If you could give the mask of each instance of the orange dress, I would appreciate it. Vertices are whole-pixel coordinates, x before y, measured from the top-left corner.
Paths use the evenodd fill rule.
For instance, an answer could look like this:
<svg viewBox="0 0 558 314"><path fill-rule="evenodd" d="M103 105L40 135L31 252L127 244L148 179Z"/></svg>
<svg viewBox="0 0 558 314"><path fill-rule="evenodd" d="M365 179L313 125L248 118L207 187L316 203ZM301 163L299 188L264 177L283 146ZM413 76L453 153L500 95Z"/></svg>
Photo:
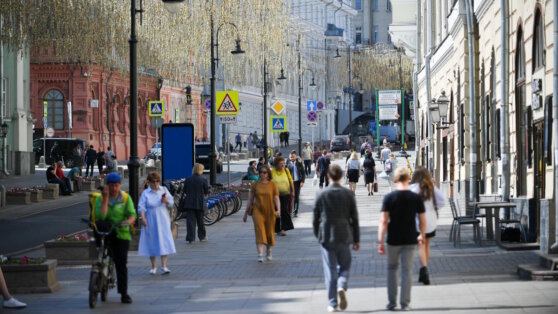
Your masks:
<svg viewBox="0 0 558 314"><path fill-rule="evenodd" d="M275 213L275 208L274 197L279 195L278 188L276 184L272 181L266 183L258 182L254 182L251 187L251 192L254 197L252 215L256 239L256 244L263 244L273 246L275 243L275 222L276 218Z"/></svg>

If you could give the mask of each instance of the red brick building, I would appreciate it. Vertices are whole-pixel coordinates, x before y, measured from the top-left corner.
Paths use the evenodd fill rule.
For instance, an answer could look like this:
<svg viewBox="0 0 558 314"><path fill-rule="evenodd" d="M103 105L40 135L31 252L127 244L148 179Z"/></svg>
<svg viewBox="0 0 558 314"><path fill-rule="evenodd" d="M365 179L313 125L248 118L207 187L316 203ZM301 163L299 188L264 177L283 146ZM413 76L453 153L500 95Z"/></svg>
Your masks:
<svg viewBox="0 0 558 314"><path fill-rule="evenodd" d="M31 55L30 76L30 103L32 115L35 119L35 138L42 138L43 130L43 102L46 101L48 109L47 124L55 130L54 137L71 137L85 140L88 145L93 145L96 150L106 150L111 145L119 160L129 159L130 127L130 116L129 77L127 72L111 71L95 65L69 64L52 63L48 61L54 59L52 54L44 53L39 56L35 53ZM183 88L164 85L154 76L141 73L138 77L138 154L140 158L146 155L155 141L156 129L152 127L148 112L148 101L157 100L159 91L161 99L165 99L166 109L165 122L190 122L195 125L196 137L201 138L207 136L205 124L206 119L200 103L200 88L192 87L194 105L185 106L185 96ZM71 126L69 110L71 105Z"/></svg>

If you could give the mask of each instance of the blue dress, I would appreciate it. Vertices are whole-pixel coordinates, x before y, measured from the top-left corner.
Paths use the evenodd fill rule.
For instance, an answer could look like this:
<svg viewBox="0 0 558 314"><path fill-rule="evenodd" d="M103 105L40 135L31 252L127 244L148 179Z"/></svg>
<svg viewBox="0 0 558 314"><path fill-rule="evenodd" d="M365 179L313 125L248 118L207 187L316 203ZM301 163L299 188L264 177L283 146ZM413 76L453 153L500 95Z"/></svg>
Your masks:
<svg viewBox="0 0 558 314"><path fill-rule="evenodd" d="M143 191L139 201L138 208L139 213L144 212L147 223L147 227L142 227L139 244L138 255L143 256L162 256L172 254L176 252L175 246L170 226L170 219L168 211L165 204L161 200L163 193L166 193L166 197L169 202L169 206L172 206L174 202L173 198L169 191L161 185L156 192L149 187Z"/></svg>

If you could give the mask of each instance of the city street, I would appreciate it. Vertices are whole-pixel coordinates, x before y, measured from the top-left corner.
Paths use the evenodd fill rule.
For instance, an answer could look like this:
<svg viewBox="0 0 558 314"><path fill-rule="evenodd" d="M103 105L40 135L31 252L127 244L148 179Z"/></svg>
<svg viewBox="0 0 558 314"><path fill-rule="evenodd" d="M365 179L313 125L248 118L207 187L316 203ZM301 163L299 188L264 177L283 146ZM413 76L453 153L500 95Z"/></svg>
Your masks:
<svg viewBox="0 0 558 314"><path fill-rule="evenodd" d="M318 188L311 185L311 179L307 179L301 194L301 213L294 220L295 228L284 237L278 237L271 262L257 263L252 222L242 223L242 211L207 228L209 242L186 245L184 220L180 225L178 238L176 242L177 254L169 257L170 276L149 275L149 260L132 251L129 255L129 291L135 303L129 305L121 304L115 289L109 292L108 302L98 304L95 313L127 312L146 313L326 313L327 302L324 284L320 251L311 229L312 207ZM520 280L515 273L518 264L537 262L538 254L534 251L504 251L491 242L484 242L481 248L473 243L471 230L464 228L461 248L454 248L448 237L451 218L449 206L440 209L439 228L433 241L430 265L431 286L415 283L418 276L418 259L415 263L411 308L421 312L509 313L556 313L558 309L558 283ZM361 251L354 253L348 292L349 306L346 312L359 313L383 312L387 303L386 282L386 257L376 253L377 227L382 196L387 193L387 183L380 180L380 193L369 197L360 182L356 193L361 229ZM62 289L51 294L17 295L29 305L22 313L90 313L87 290L89 266L59 266L56 274ZM29 252L29 255L41 255L41 250Z"/></svg>

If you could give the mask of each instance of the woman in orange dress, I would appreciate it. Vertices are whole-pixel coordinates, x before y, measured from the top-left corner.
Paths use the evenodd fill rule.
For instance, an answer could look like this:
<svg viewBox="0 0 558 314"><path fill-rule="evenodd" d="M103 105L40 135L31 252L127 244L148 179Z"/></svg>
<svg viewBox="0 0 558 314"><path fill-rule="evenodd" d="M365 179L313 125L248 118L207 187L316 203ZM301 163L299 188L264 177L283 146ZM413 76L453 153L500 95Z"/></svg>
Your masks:
<svg viewBox="0 0 558 314"><path fill-rule="evenodd" d="M280 213L279 191L277 186L272 180L272 175L271 170L268 165L263 165L258 169L260 180L252 184L249 195L249 199L243 219L246 223L248 215L252 215L254 226L258 255L258 262L263 263L263 248L266 247L267 258L268 262L272 260L271 248L275 243L275 239L274 234L276 217L279 217Z"/></svg>

